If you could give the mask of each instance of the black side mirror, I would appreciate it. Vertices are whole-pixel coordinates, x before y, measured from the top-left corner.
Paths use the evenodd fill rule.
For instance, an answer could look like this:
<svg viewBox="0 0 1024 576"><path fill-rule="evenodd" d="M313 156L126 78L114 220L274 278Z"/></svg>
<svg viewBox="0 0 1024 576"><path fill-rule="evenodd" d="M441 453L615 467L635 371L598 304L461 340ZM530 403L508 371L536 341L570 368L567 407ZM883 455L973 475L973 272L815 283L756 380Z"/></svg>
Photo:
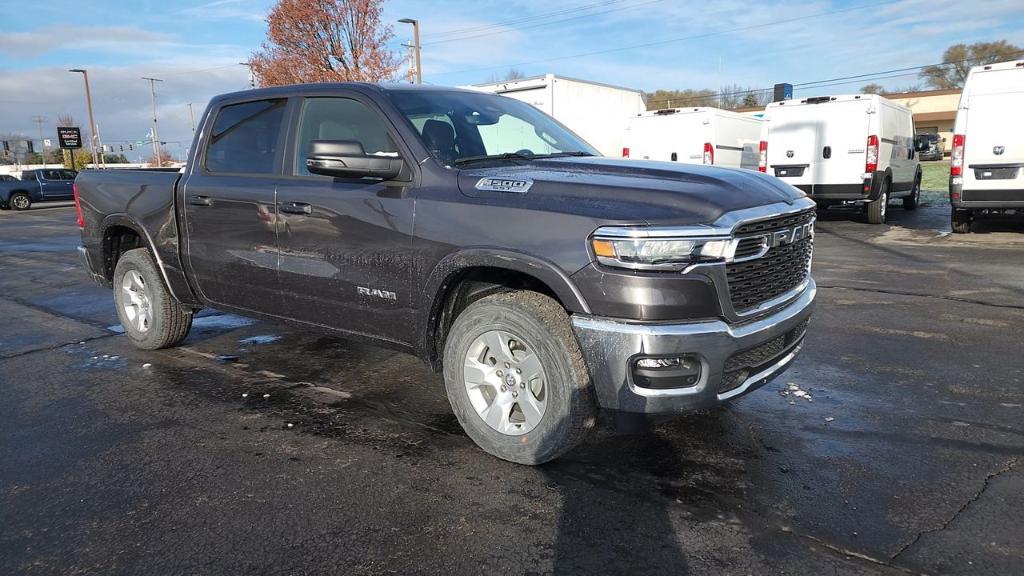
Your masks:
<svg viewBox="0 0 1024 576"><path fill-rule="evenodd" d="M328 176L348 178L377 178L385 180L396 178L400 173L403 163L402 158L395 152L393 156L375 155L367 155L360 142L348 140L312 140L309 145L306 157L306 166L310 173Z"/></svg>

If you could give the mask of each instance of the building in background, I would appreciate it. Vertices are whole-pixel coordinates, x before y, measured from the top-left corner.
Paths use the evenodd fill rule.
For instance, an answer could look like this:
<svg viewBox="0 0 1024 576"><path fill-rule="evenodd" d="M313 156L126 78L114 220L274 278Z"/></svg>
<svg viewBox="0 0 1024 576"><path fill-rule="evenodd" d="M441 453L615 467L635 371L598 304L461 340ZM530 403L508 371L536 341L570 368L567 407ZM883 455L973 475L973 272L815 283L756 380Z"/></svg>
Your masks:
<svg viewBox="0 0 1024 576"><path fill-rule="evenodd" d="M627 123L632 118L646 111L642 91L594 82L547 74L542 76L468 86L466 88L510 97L530 104L558 120L599 150L604 156L621 157Z"/></svg>

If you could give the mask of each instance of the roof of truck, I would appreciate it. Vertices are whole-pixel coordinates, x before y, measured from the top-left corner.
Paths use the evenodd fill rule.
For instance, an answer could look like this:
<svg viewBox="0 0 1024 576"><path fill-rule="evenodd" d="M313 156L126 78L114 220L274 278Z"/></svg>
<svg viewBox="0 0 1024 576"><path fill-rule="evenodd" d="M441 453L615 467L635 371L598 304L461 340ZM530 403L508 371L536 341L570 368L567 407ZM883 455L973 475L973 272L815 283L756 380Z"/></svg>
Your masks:
<svg viewBox="0 0 1024 576"><path fill-rule="evenodd" d="M245 90L222 94L214 97L211 101L234 100L253 98L282 97L300 94L319 93L327 93L332 91L358 89L365 91L387 92L404 91L454 91L478 94L480 92L453 87L417 84L383 84L360 82L323 82L321 83L313 83L295 84Z"/></svg>

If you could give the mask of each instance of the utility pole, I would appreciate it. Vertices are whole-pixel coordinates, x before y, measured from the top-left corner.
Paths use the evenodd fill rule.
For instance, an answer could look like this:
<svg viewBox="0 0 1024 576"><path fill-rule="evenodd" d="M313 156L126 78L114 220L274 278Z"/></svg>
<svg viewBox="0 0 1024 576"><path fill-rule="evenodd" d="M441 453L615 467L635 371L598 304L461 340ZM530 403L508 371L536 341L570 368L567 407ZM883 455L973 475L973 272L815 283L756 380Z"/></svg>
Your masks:
<svg viewBox="0 0 1024 576"><path fill-rule="evenodd" d="M420 58L421 47L419 33L419 23L417 19L404 18L397 21L400 23L412 24L414 31L415 62L416 74L416 83L421 85L422 81L421 56Z"/></svg>
<svg viewBox="0 0 1024 576"><path fill-rule="evenodd" d="M414 82L415 67L414 54L414 45L411 43L405 43L401 45L407 48L407 59L408 63L407 74L407 79L408 83L413 84Z"/></svg>
<svg viewBox="0 0 1024 576"><path fill-rule="evenodd" d="M86 69L70 69L69 72L78 73L82 73L84 80L91 136L91 146L94 166L98 168L100 165L99 158L97 155L97 147L99 144L99 140L94 119L88 75Z"/></svg>
<svg viewBox="0 0 1024 576"><path fill-rule="evenodd" d="M147 77L141 78L150 82L151 90L152 120L153 118L152 135L154 154L154 160L159 168L162 166L162 162L160 154L160 146L158 134L156 107L155 82L162 82L163 80L157 78Z"/></svg>
<svg viewBox="0 0 1024 576"><path fill-rule="evenodd" d="M46 162L47 151L45 143L45 139L43 137L43 130L42 126L48 119L44 116L38 115L34 115L32 118L33 122L37 123L40 139L40 146L42 150L43 166L44 170L47 167Z"/></svg>
<svg viewBox="0 0 1024 576"><path fill-rule="evenodd" d="M189 111L190 121L192 133L194 134L195 130L195 123L194 119L192 103L190 101L187 106Z"/></svg>
<svg viewBox="0 0 1024 576"><path fill-rule="evenodd" d="M239 64L247 67L249 84L251 88L255 88L255 77L252 71L252 68L249 62L239 62Z"/></svg>

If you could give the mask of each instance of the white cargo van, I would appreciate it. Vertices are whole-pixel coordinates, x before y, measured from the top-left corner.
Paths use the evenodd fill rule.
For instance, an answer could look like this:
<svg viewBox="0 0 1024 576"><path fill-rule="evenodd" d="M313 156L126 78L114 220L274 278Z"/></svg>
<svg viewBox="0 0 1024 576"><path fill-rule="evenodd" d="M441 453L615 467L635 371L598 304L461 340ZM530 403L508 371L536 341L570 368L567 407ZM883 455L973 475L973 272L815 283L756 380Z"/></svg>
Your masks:
<svg viewBox="0 0 1024 576"><path fill-rule="evenodd" d="M950 198L952 206L952 226L954 232L962 233L969 232L972 220L978 215L1001 214L1024 215L1024 60L975 67L970 70L962 93L955 120L950 165Z"/></svg>
<svg viewBox="0 0 1024 576"><path fill-rule="evenodd" d="M659 110L640 114L630 120L626 130L625 143L622 153L624 157L679 162L691 164L712 164L718 166L741 168L756 170L758 166L758 146L761 130L761 119L711 107L696 107Z"/></svg>
<svg viewBox="0 0 1024 576"><path fill-rule="evenodd" d="M806 192L823 208L836 204L858 203L866 207L868 221L877 224L885 221L888 200L901 196L904 208L914 210L919 202L921 171L915 151L914 125L911 110L877 95L859 94L821 97L775 102L768 105L763 119L759 170L776 176Z"/></svg>

